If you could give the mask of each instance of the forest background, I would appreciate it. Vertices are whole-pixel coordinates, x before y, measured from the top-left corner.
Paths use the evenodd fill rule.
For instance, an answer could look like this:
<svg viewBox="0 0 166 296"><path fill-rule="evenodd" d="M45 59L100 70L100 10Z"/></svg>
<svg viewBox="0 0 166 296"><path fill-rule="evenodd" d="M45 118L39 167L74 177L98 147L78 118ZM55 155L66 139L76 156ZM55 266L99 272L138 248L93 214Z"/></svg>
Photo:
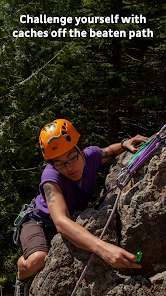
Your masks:
<svg viewBox="0 0 166 296"><path fill-rule="evenodd" d="M143 135L150 136L156 132L165 124L166 112L166 6L163 1L99 0L53 0L41 1L5 0L0 2L0 143L0 287L1 295L13 295L13 286L17 269L17 260L21 254L21 246L13 244L11 227L23 204L28 203L38 194L38 187L42 171L45 165L39 146L38 139L41 128L47 123L57 118L65 118L71 121L83 137L85 145L96 145L104 147L127 136L131 137L139 133ZM78 16L108 16L117 14L121 16L142 15L146 17L146 23L119 23L110 24L90 23L80 24L78 29L87 31L91 28L95 30L128 30L138 31L149 28L153 31L153 38L137 37L131 39L114 37L72 38L67 33L64 38L42 37L13 37L13 30L46 30L50 32L59 28L61 24L21 24L19 15L28 15L35 16L45 14L49 16L69 16L73 17ZM96 198L104 184L104 179L108 171L108 166L104 166L100 171L97 181ZM64 26L68 29L74 29L74 23Z"/></svg>

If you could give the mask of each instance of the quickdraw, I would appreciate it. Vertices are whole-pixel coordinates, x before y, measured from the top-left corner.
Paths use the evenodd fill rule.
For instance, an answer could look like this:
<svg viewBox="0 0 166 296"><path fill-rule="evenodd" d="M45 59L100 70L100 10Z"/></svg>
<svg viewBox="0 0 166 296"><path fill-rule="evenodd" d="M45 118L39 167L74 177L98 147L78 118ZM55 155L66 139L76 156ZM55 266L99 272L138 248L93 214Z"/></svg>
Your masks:
<svg viewBox="0 0 166 296"><path fill-rule="evenodd" d="M26 219L27 219L29 215L32 211L36 211L37 210L36 206L34 209L35 202L35 198L31 201L30 205L26 204L23 206L19 214L15 220L14 223L14 227L12 227L12 229L14 232L13 237L13 241L16 246L18 243L19 236L20 232L21 226Z"/></svg>
<svg viewBox="0 0 166 296"><path fill-rule="evenodd" d="M100 239L102 239L105 234L108 227L116 210L117 206L122 190L128 183L132 177L133 173L155 152L159 147L162 142L166 139L166 132L162 136L162 134L166 129L166 125L164 125L158 133L148 141L142 145L138 152L137 152L129 163L127 167L122 168L122 169L117 179L116 178L117 185L116 185L108 191L101 197L95 202L90 206L92 206L103 199L107 194L111 192L118 187L119 189L112 211L102 232L99 238ZM74 296L86 272L86 271L90 264L94 256L94 254L92 253L74 289L71 295L72 296Z"/></svg>

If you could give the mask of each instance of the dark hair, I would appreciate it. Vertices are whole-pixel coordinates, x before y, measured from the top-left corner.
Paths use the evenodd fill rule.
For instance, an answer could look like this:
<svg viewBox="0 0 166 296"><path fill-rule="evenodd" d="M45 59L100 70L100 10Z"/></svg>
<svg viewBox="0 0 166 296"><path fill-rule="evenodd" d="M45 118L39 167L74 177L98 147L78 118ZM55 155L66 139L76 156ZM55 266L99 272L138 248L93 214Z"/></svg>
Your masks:
<svg viewBox="0 0 166 296"><path fill-rule="evenodd" d="M82 152L84 148L84 143L81 137L80 137L77 143L77 145ZM52 159L48 160L47 159L47 163L51 163L49 164L53 165L53 163Z"/></svg>
<svg viewBox="0 0 166 296"><path fill-rule="evenodd" d="M77 143L77 145L82 152L84 148L84 143L81 137L80 137Z"/></svg>

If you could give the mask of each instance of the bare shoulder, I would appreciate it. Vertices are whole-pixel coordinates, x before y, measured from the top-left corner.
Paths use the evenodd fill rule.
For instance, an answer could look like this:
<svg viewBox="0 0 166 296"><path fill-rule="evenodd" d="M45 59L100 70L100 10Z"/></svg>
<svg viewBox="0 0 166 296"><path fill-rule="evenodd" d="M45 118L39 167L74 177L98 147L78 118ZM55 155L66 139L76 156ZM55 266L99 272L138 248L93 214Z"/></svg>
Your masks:
<svg viewBox="0 0 166 296"><path fill-rule="evenodd" d="M44 182L43 188L45 195L46 200L48 208L49 209L56 203L56 199L59 198L63 198L63 194L61 188L56 183L50 182L46 182L45 184Z"/></svg>
<svg viewBox="0 0 166 296"><path fill-rule="evenodd" d="M57 192L62 193L62 191L59 185L53 182L45 182L43 186L44 191L45 195L47 195L52 191L53 193L53 191Z"/></svg>
<svg viewBox="0 0 166 296"><path fill-rule="evenodd" d="M43 187L48 208L53 221L56 226L58 225L58 219L63 216L63 217L65 216L70 218L70 217L67 205L61 189L56 183L52 182L45 182L43 186Z"/></svg>

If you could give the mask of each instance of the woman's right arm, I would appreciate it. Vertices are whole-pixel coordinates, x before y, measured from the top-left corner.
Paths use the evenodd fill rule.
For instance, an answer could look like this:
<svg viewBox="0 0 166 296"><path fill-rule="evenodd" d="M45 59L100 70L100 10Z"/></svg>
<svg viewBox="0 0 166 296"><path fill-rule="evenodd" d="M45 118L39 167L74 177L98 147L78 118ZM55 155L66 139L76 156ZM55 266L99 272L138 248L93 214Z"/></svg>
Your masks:
<svg viewBox="0 0 166 296"><path fill-rule="evenodd" d="M46 182L43 186L47 203L48 208L53 221L56 227L58 232L68 240L75 245L80 248L88 251L94 253L102 258L106 262L116 268L141 268L141 265L136 263L137 259L134 255L112 244L110 244L99 239L93 235L83 227L79 225L75 222L71 220L67 206L62 192L59 186L52 182Z"/></svg>

